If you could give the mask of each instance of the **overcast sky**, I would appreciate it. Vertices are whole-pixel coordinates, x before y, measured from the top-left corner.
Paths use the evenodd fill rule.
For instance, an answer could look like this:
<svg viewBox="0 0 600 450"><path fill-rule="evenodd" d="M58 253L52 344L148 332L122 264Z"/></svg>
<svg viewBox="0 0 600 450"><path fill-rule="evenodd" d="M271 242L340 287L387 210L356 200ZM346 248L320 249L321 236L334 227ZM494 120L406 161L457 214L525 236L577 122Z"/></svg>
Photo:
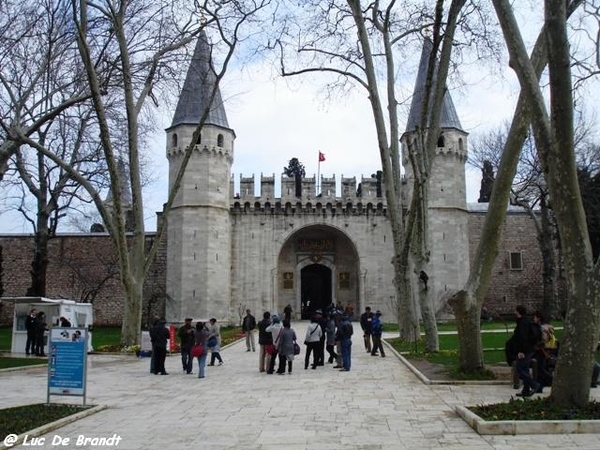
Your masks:
<svg viewBox="0 0 600 450"><path fill-rule="evenodd" d="M285 79L272 77L273 67L257 64L240 68L230 68L221 87L230 127L236 131L235 156L232 172L238 186L240 175L247 177L255 175L258 186L261 173L267 176L275 175L278 194L282 169L295 156L304 164L307 176L312 177L318 173L318 151L324 152L326 160L320 165L320 175L327 177L335 177L338 182L343 177L368 177L381 167L371 109L365 91L357 89L350 95L328 101L320 91L331 77L326 73L317 78ZM502 68L485 65L459 68L462 77L460 85L449 79L448 87L463 127L469 135L469 139L501 126L504 121L511 119L519 91L515 75L505 62ZM155 212L160 210L167 197L167 182L168 164L165 155L165 134L160 130L152 139L148 152L149 168L155 181L145 189L145 210L147 230L155 230ZM408 104L414 85L419 55L414 55L414 61L400 63L406 79L398 80L397 88ZM0 216L0 232L9 233L31 232L31 228L19 215L3 212ZM479 195L481 172L466 165L467 200L470 204L476 202ZM157 117L157 129L162 130L170 126L173 109ZM599 88L595 92L588 86L588 109L597 110ZM409 108L405 107L400 110L400 130L404 130ZM530 24L529 31L533 34L539 28ZM60 231L69 231L64 226Z"/></svg>
<svg viewBox="0 0 600 450"><path fill-rule="evenodd" d="M335 176L338 183L341 177L368 177L381 167L371 109L364 91L359 90L333 102L325 100L320 90L325 80L291 81L281 78L273 80L268 67L254 67L232 81L225 83L222 88L229 124L236 131L235 156L232 172L237 186L241 173L244 177L257 176L257 186L261 174L276 177L276 188L278 192L282 170L291 158L296 157L305 165L307 177L318 174L318 151L324 152L326 160L320 165L320 175L327 177ZM463 80L468 84L451 93L464 130L472 136L500 126L502 122L511 117L518 92L511 73L507 71L503 78L493 79L480 71ZM165 135L161 133L156 138L153 150L156 174L159 179L152 188L153 194L147 197L148 227L154 227L152 211L160 208L166 197L167 181L166 176ZM479 195L481 171L467 167L467 202L476 202ZM408 109L403 109L401 119L401 130L404 130ZM171 117L165 114L163 128L169 127ZM403 88L412 91L414 78Z"/></svg>

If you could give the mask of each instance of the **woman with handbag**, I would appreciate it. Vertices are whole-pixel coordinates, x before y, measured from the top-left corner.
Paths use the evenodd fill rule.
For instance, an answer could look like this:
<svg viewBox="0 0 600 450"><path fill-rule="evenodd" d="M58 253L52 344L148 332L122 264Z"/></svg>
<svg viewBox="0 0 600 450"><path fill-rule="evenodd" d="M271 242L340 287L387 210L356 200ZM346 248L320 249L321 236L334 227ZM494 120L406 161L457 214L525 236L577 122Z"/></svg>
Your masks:
<svg viewBox="0 0 600 450"><path fill-rule="evenodd" d="M195 328L195 332L194 336L195 340L195 344L192 348L191 353L197 357L198 361L199 370L198 371L198 378L205 378L205 371L206 361L207 355L206 344L208 337L208 332L206 329L204 322L197 322Z"/></svg>
<svg viewBox="0 0 600 450"><path fill-rule="evenodd" d="M280 336L278 340L279 366L277 372L280 376L285 374L285 367L287 361L288 374L292 374L292 367L295 353L294 346L296 339L295 331L291 327L290 321L284 320Z"/></svg>
<svg viewBox="0 0 600 450"><path fill-rule="evenodd" d="M215 360L219 361L219 365L223 365L224 363L220 353L221 336L220 335L220 328L215 318L211 318L207 327L208 331L208 338L207 345L211 352L211 359L210 366L214 366Z"/></svg>

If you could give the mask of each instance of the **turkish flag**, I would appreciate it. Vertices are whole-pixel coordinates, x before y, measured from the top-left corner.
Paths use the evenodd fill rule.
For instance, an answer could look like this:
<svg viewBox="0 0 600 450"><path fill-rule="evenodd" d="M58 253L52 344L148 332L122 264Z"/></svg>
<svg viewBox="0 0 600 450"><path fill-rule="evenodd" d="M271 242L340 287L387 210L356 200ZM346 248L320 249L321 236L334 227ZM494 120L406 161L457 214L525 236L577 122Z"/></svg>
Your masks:
<svg viewBox="0 0 600 450"><path fill-rule="evenodd" d="M325 155L321 152L319 150L319 162L325 161Z"/></svg>

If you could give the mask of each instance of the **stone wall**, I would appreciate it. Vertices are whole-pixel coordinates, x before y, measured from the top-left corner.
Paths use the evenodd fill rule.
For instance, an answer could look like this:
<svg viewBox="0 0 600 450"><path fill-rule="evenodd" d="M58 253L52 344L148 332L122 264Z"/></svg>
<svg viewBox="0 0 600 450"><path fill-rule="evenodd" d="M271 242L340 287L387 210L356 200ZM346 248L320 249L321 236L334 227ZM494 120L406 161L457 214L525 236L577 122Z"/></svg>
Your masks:
<svg viewBox="0 0 600 450"><path fill-rule="evenodd" d="M103 233L96 234L70 234L60 235L50 241L49 246L50 258L47 275L47 291L45 296L49 298L64 298L93 303L95 325L101 326L120 325L123 312L124 292L120 280L117 254L108 235ZM2 276L5 297L24 296L30 283L31 261L34 249L32 235L0 235L0 244L3 248L3 261ZM144 287L143 323L147 323L147 317L164 314L165 294L165 246L161 245L154 262L151 266ZM0 312L0 324L12 323L13 305L8 302L4 302ZM154 234L147 234L147 245L155 239Z"/></svg>
<svg viewBox="0 0 600 450"><path fill-rule="evenodd" d="M362 257L360 264L362 272L351 282L352 292L366 304L389 313L386 320L391 320L395 292L391 281L393 277L390 261L392 246L388 220L384 210L362 211L342 208L334 214L330 210L292 211L279 213L248 211L234 208L232 212L232 268L231 279L232 293L230 307L231 318L237 316L237 309L242 303L254 310L277 309L289 302L296 291L286 291L281 284L282 274L277 272L277 256L287 240L299 231L318 222L347 236ZM60 297L93 302L95 325L120 325L123 311L124 294L119 280L117 259L111 240L106 234L65 234L51 240L47 297ZM527 214L511 211L507 217L497 260L493 270L493 279L485 304L494 313L509 316L520 302L532 310L541 305L542 297L541 257L532 220ZM31 235L0 235L0 244L3 248L3 280L5 296L23 296L30 283L29 273L33 251L33 239ZM146 277L144 293L143 323L148 323L146 318L165 314L166 294L166 247L163 243ZM471 211L468 216L469 248L471 260L474 256L486 212ZM3 303L0 313L0 324L6 325L12 323L12 303ZM509 263L509 252L521 252L523 265L522 270L511 270ZM147 237L148 245L156 238L151 232ZM361 287L359 291L354 290L357 282ZM365 306L357 303L358 308Z"/></svg>
<svg viewBox="0 0 600 450"><path fill-rule="evenodd" d="M542 258L533 221L529 215L522 212L509 212L506 217L497 257L493 268L491 284L484 304L493 313L503 316L513 315L515 306L520 304L525 305L529 312L541 307L543 295L542 274ZM471 212L469 217L470 255L472 261L474 257L485 218L485 212ZM522 257L522 270L511 269L510 252L521 253Z"/></svg>

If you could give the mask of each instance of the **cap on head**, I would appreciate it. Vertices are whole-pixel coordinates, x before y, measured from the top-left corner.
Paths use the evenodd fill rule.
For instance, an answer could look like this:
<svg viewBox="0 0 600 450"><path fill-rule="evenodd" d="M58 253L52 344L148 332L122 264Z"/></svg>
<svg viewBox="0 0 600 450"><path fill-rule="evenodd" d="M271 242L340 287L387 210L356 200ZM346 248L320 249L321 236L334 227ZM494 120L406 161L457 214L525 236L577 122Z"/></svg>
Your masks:
<svg viewBox="0 0 600 450"><path fill-rule="evenodd" d="M377 315L382 315L382 312L379 310L378 310L374 313Z"/></svg>
<svg viewBox="0 0 600 450"><path fill-rule="evenodd" d="M273 315L272 318L273 323L280 323L280 319L278 315Z"/></svg>

